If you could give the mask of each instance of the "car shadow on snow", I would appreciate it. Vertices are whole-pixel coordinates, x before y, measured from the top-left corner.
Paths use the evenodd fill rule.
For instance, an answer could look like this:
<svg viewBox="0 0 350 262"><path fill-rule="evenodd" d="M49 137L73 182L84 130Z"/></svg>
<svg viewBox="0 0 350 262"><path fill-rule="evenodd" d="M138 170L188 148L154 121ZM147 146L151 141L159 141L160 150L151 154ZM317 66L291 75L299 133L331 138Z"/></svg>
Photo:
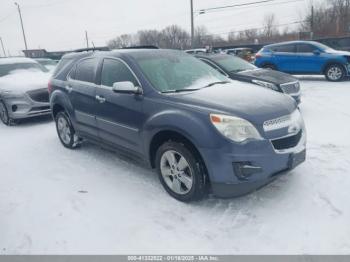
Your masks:
<svg viewBox="0 0 350 262"><path fill-rule="evenodd" d="M53 121L52 116L50 115L46 115L44 116L40 116L31 118L16 120L14 124L12 124L13 126L18 127L26 127L30 126L46 124Z"/></svg>
<svg viewBox="0 0 350 262"><path fill-rule="evenodd" d="M124 170L128 170L128 177L136 183L147 184L157 196L157 201L176 201L178 204L201 209L206 209L219 208L221 211L233 206L251 203L250 206L261 203L264 201L271 199L273 202L276 198L283 199L285 195L289 194L293 187L293 177L296 177L295 171L282 175L267 185L257 190L243 196L232 198L219 198L210 193L201 201L186 203L182 203L173 199L165 191L162 187L155 169L151 169L147 164L119 151L104 147L95 143L84 141L82 147L79 151L82 152L90 158L94 158L94 161L98 161L101 165L110 167L115 170L121 169ZM159 199L159 194L163 195L164 199ZM132 190L129 194L133 194Z"/></svg>

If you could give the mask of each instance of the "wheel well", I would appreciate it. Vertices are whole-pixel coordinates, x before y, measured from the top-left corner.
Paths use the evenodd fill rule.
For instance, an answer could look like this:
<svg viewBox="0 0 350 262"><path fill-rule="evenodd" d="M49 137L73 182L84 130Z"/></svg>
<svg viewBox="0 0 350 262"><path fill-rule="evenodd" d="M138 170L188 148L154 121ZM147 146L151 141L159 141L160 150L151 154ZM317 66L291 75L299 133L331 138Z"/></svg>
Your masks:
<svg viewBox="0 0 350 262"><path fill-rule="evenodd" d="M54 118L55 118L57 114L61 111L64 111L65 110L64 107L63 107L59 104L55 104L53 107L52 111Z"/></svg>
<svg viewBox="0 0 350 262"><path fill-rule="evenodd" d="M277 68L275 64L271 62L266 62L262 64L261 67L264 68L264 67L269 65L270 66L275 67L273 68Z"/></svg>
<svg viewBox="0 0 350 262"><path fill-rule="evenodd" d="M336 61L330 61L332 62L328 62L324 67L323 72L325 74L327 69L332 65L338 65L342 67L345 71L346 73L346 69L344 65L343 64Z"/></svg>
<svg viewBox="0 0 350 262"><path fill-rule="evenodd" d="M155 158L157 150L161 145L167 141L172 141L181 142L187 146L195 155L197 157L201 160L203 166L206 170L205 164L201 155L195 146L191 141L181 134L177 132L173 131L162 131L158 133L153 137L151 142L149 151L150 161L152 168L155 168Z"/></svg>

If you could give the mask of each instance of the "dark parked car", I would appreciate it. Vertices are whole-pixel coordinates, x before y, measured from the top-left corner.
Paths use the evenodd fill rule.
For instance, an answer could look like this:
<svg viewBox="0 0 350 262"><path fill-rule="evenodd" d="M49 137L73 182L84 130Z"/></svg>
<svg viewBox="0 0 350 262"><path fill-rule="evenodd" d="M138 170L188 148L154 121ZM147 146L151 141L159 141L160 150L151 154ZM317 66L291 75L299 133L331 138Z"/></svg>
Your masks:
<svg viewBox="0 0 350 262"><path fill-rule="evenodd" d="M238 57L232 55L220 54L210 54L208 55L197 55L195 56L201 60L228 77L235 80L243 81L253 83L264 87L269 88L275 91L287 94L293 97L299 105L301 99L300 84L297 78L285 73L279 72L274 70L260 69L244 60Z"/></svg>
<svg viewBox="0 0 350 262"><path fill-rule="evenodd" d="M239 57L249 62L251 62L253 61L255 57L254 54L254 50L251 48L246 48L242 47L240 48L236 48L228 49L224 50L224 53L231 55L234 55Z"/></svg>
<svg viewBox="0 0 350 262"><path fill-rule="evenodd" d="M293 41L270 45L263 47L256 55L255 65L264 68L269 68L292 74L315 74L324 75L330 81L340 81L350 74L350 52L335 50L323 44L312 41Z"/></svg>
<svg viewBox="0 0 350 262"><path fill-rule="evenodd" d="M4 124L9 125L19 119L29 118L44 115L50 115L49 95L47 88L47 83L50 76L45 68L32 59L26 58L0 58L0 119Z"/></svg>
<svg viewBox="0 0 350 262"><path fill-rule="evenodd" d="M66 148L74 148L79 144L82 138L126 152L144 161L157 170L162 184L167 192L176 199L183 201L199 199L204 196L209 188L217 195L225 197L241 195L265 185L281 174L295 167L305 160L305 132L303 120L294 100L289 97L267 89L236 81L232 81L201 61L181 51L135 49L133 50L117 50L106 52L89 52L65 55L59 64L49 84L51 106L60 141Z"/></svg>

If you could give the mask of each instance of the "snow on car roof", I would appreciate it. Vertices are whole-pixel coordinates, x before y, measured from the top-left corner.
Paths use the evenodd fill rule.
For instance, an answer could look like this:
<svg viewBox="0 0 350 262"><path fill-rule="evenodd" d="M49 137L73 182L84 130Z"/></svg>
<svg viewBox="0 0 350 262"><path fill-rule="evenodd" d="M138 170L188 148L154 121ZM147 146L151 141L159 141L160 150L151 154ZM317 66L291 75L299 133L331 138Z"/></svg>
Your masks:
<svg viewBox="0 0 350 262"><path fill-rule="evenodd" d="M0 58L0 65L9 64L28 63L38 63L34 60L29 58L19 57L14 57L12 58Z"/></svg>

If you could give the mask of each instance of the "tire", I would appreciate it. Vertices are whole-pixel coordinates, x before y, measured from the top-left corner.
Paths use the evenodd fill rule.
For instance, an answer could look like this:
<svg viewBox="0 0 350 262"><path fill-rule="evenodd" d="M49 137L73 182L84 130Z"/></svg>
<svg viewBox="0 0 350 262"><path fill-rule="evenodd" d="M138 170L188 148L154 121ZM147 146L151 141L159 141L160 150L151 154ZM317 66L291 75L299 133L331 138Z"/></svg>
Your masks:
<svg viewBox="0 0 350 262"><path fill-rule="evenodd" d="M80 143L81 139L77 136L67 113L63 111L62 111L58 113L57 114L55 118L56 126L56 130L59 138L63 146L67 148L72 149L77 148Z"/></svg>
<svg viewBox="0 0 350 262"><path fill-rule="evenodd" d="M339 64L332 64L328 66L327 67L325 71L325 76L327 80L333 82L341 81L344 79L346 72L345 74L345 70L343 66Z"/></svg>
<svg viewBox="0 0 350 262"><path fill-rule="evenodd" d="M11 125L12 121L10 117L9 116L8 111L4 102L0 100L0 118L3 123L8 126Z"/></svg>
<svg viewBox="0 0 350 262"><path fill-rule="evenodd" d="M266 64L262 66L262 68L274 70L277 70L276 66L272 64Z"/></svg>
<svg viewBox="0 0 350 262"><path fill-rule="evenodd" d="M167 192L176 199L183 202L188 202L200 200L205 196L206 192L205 173L201 159L184 144L179 142L167 141L158 148L156 155L156 166L160 181Z"/></svg>

